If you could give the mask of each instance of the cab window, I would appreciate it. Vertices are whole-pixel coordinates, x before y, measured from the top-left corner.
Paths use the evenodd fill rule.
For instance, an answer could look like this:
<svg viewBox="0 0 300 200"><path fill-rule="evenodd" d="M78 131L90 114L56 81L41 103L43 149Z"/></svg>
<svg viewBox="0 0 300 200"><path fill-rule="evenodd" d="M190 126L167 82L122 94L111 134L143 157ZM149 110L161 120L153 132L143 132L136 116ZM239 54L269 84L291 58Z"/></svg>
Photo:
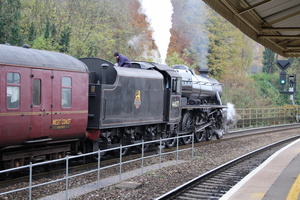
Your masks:
<svg viewBox="0 0 300 200"><path fill-rule="evenodd" d="M176 93L180 93L181 85L180 79L178 79L174 78L173 80L172 78L172 92Z"/></svg>
<svg viewBox="0 0 300 200"><path fill-rule="evenodd" d="M62 77L62 88L61 103L63 108L67 108L71 107L72 99L72 81L71 77Z"/></svg>
<svg viewBox="0 0 300 200"><path fill-rule="evenodd" d="M8 109L15 109L20 107L20 74L18 73L8 73L7 76L7 82L6 105Z"/></svg>

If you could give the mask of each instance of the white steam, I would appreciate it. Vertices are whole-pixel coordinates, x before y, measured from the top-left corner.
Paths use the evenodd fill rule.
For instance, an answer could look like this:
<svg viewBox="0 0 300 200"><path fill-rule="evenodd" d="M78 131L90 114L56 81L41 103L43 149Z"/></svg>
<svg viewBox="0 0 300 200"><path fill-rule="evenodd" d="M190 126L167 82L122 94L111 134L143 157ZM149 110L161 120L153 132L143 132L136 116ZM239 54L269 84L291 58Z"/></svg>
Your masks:
<svg viewBox="0 0 300 200"><path fill-rule="evenodd" d="M228 129L232 126L236 125L238 120L239 120L240 116L236 113L235 107L236 106L230 103L227 103L227 109L224 109L223 118L223 124L225 127L226 133Z"/></svg>
<svg viewBox="0 0 300 200"><path fill-rule="evenodd" d="M171 1L172 0L140 0L140 2L142 6L142 11L147 17L152 29L153 29L153 38L161 56L161 60L159 61L164 64L165 64L165 62L166 58L171 35L170 30L172 26L172 22L171 20L173 11L173 7ZM157 59L156 62L159 62Z"/></svg>
<svg viewBox="0 0 300 200"><path fill-rule="evenodd" d="M128 43L136 52L140 52L142 58L144 59L148 59L159 60L160 56L159 57L159 52L156 50L151 50L149 51L147 44L147 43L143 42L147 40L146 35L145 33L141 33L138 35L136 35L131 38L128 42Z"/></svg>

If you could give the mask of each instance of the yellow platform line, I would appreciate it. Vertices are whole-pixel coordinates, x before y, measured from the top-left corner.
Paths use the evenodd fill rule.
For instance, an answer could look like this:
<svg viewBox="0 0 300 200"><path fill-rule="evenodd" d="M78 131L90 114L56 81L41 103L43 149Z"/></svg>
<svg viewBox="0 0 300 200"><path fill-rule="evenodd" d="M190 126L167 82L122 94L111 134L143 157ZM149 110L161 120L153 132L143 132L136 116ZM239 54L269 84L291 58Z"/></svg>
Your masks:
<svg viewBox="0 0 300 200"><path fill-rule="evenodd" d="M300 173L297 178L293 184L289 192L287 198L286 196L286 200L298 200L300 191Z"/></svg>
<svg viewBox="0 0 300 200"><path fill-rule="evenodd" d="M262 200L264 198L265 194L266 193L256 193L252 194L252 196L250 198L250 200Z"/></svg>

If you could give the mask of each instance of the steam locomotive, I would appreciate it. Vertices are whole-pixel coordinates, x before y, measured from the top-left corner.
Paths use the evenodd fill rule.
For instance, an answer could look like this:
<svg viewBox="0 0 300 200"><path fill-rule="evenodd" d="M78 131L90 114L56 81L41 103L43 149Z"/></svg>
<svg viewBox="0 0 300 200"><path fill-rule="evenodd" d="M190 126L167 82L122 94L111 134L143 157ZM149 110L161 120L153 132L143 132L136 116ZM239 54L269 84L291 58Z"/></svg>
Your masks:
<svg viewBox="0 0 300 200"><path fill-rule="evenodd" d="M207 76L196 75L194 71L183 65L169 66L148 62L132 62L132 68L125 68L114 66L114 64L99 58L87 58L77 59L66 54L5 45L0 45L0 151L1 165L0 169L4 169L21 166L29 163L60 158L69 153L85 153L95 151L99 149L108 149L121 145L126 145L138 142L142 140L148 141L160 138L170 138L177 135L194 134L196 141L209 140L215 135L218 139L222 137L223 125L223 111L226 106L222 105L221 98L222 88L218 81ZM176 140L170 139L165 142L166 147L171 147L176 144ZM191 142L191 137L184 137L180 143L187 144Z"/></svg>

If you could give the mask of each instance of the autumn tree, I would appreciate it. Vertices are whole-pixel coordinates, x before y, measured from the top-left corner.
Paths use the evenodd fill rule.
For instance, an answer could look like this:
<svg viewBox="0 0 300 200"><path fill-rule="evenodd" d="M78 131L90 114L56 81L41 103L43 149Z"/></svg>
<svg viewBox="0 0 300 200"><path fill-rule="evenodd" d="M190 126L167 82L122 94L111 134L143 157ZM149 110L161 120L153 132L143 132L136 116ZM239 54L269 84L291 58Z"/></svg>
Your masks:
<svg viewBox="0 0 300 200"><path fill-rule="evenodd" d="M206 58L208 47L208 41L209 43L207 32L205 27L207 6L201 1L195 0L189 0L185 1L179 0L172 0L172 3L174 12L172 16L172 21L171 36L168 53L169 56L172 56L174 52L177 52L180 56L190 67L195 68L207 68L207 62Z"/></svg>

